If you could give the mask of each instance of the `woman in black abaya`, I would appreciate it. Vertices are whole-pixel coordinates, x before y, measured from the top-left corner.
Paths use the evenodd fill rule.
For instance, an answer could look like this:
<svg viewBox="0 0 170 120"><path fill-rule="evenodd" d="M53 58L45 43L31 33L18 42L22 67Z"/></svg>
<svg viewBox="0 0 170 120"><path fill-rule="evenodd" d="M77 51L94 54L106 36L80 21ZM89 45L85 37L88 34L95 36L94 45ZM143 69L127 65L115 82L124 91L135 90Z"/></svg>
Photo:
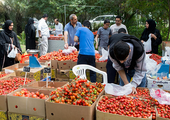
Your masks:
<svg viewBox="0 0 170 120"><path fill-rule="evenodd" d="M7 56L10 52L12 50L12 46L13 47L17 48L18 52L18 53L22 54L22 53L19 41L18 41L16 33L13 30L12 32L13 26L13 22L11 20L7 20L4 25L4 29L0 34L0 68L6 67L14 64L18 62L19 61L15 61L15 58L11 58L7 57Z"/></svg>
<svg viewBox="0 0 170 120"><path fill-rule="evenodd" d="M26 50L29 49L35 49L36 48L35 37L35 33L34 20L31 18L29 18L27 25L25 27L26 41Z"/></svg>
<svg viewBox="0 0 170 120"><path fill-rule="evenodd" d="M142 43L144 40L146 42L149 38L149 34L151 34L151 41L152 51L149 53L153 53L158 54L158 47L162 42L162 38L158 29L156 29L156 24L154 20L151 19L147 20L146 21L146 27L142 34L141 38L140 38Z"/></svg>

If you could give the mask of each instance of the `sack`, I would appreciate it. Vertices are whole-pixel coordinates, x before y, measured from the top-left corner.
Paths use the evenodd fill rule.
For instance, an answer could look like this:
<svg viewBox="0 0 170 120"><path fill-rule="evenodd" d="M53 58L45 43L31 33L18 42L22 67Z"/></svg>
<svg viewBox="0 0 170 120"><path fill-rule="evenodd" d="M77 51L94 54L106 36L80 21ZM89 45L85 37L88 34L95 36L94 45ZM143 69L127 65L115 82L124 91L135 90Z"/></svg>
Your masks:
<svg viewBox="0 0 170 120"><path fill-rule="evenodd" d="M17 48L14 48L12 45L12 51L11 49L10 53L6 56L10 58L15 58L17 53L18 53Z"/></svg>
<svg viewBox="0 0 170 120"><path fill-rule="evenodd" d="M109 94L116 96L121 96L131 94L132 90L132 86L133 87L131 83L128 84L123 86L118 85L111 83L112 84L108 83L107 83L105 87L105 91L108 95Z"/></svg>
<svg viewBox="0 0 170 120"><path fill-rule="evenodd" d="M98 59L100 60L98 61L104 61L108 59L108 51L106 51L103 47L102 49L102 57Z"/></svg>
<svg viewBox="0 0 170 120"><path fill-rule="evenodd" d="M150 91L150 96L155 99L161 104L163 104L170 105L170 94L169 93L164 91L161 89L155 89L157 88L153 89L153 87Z"/></svg>
<svg viewBox="0 0 170 120"><path fill-rule="evenodd" d="M15 61L21 61L21 54L19 53L17 53L15 59Z"/></svg>
<svg viewBox="0 0 170 120"><path fill-rule="evenodd" d="M151 52L152 48L151 43L151 34L149 34L149 39L145 42L143 43L144 45L145 52Z"/></svg>
<svg viewBox="0 0 170 120"><path fill-rule="evenodd" d="M150 56L153 54L146 54L146 65L147 73L151 72L151 71L155 70L155 69L157 66L157 62L155 60L151 59L150 60Z"/></svg>

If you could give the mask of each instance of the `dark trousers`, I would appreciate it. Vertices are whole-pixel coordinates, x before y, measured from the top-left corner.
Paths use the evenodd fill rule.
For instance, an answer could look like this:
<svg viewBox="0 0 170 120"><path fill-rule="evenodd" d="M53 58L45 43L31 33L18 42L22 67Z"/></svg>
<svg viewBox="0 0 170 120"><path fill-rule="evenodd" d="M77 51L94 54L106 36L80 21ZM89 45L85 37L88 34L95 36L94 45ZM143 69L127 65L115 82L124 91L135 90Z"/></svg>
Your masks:
<svg viewBox="0 0 170 120"><path fill-rule="evenodd" d="M95 67L95 56L89 55L82 55L80 54L79 53L78 58L77 64L87 64L92 66ZM96 82L96 73L90 70L90 78L91 82Z"/></svg>
<svg viewBox="0 0 170 120"><path fill-rule="evenodd" d="M108 83L115 83L115 80L117 72L113 67L112 64L113 64L109 57L108 56L108 60L106 66L107 71L107 75Z"/></svg>

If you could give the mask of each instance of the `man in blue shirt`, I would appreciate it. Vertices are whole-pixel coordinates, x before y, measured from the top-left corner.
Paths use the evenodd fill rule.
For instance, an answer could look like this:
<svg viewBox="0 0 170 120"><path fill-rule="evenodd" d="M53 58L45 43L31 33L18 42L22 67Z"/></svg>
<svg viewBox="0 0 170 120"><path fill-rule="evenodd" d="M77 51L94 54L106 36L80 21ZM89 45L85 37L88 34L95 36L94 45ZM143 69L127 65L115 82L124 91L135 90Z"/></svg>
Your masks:
<svg viewBox="0 0 170 120"><path fill-rule="evenodd" d="M69 45L70 46L75 46L79 51L79 47L78 42L74 42L74 37L76 32L79 27L83 27L82 26L80 22L77 22L77 16L75 14L71 14L69 18L70 20L70 22L65 25L64 32L64 41L65 43L64 48L67 49Z"/></svg>
<svg viewBox="0 0 170 120"><path fill-rule="evenodd" d="M77 64L87 64L95 67L95 55L94 40L94 36L93 34L89 29L91 25L91 23L87 20L86 19L83 23L83 27L78 28L78 29L75 35L74 40L75 42L79 42L80 47L79 45L80 50L79 51L78 60ZM96 73L92 71L90 71L90 78L91 82L96 82Z"/></svg>

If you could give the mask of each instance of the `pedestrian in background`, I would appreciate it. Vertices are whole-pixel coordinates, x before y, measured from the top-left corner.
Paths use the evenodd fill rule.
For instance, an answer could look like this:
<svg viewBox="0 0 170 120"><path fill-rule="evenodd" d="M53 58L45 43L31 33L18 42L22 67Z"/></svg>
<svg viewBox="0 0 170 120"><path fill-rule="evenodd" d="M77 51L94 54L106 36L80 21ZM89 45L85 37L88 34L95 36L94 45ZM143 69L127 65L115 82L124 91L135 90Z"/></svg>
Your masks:
<svg viewBox="0 0 170 120"><path fill-rule="evenodd" d="M36 48L35 35L35 31L34 22L33 18L29 18L27 25L25 27L26 43L26 50L29 49L35 49Z"/></svg>

